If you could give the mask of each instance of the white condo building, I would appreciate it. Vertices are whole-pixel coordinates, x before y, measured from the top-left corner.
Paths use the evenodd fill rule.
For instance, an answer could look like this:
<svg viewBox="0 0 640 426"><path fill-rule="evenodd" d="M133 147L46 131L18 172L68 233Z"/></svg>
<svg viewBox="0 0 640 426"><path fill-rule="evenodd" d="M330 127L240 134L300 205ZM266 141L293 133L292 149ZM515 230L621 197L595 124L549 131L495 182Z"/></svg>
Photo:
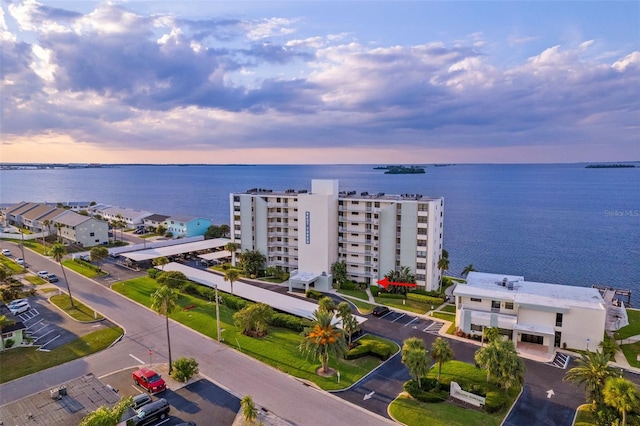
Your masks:
<svg viewBox="0 0 640 426"><path fill-rule="evenodd" d="M338 180L312 180L311 191L290 189L282 192L255 188L242 193L230 193L230 219L233 241L240 244L242 250L257 250L267 257L267 265L279 266L291 274L290 287L327 290L332 286L331 267L335 261L345 261L349 278L356 282L374 284L388 272L407 265L415 275L418 286L427 290L438 289L440 274L437 264L442 251L443 235L443 198L429 198L416 194L389 195L381 193L374 194L339 191Z"/></svg>
<svg viewBox="0 0 640 426"><path fill-rule="evenodd" d="M462 331L469 334L481 335L485 327L498 327L501 333L513 340L517 348L538 348L541 353L551 354L558 346L581 350L596 350L603 339L607 314L606 304L598 289L592 288L525 281L524 277L489 273L469 272L466 284L457 284L453 292L456 300L456 316L455 325Z"/></svg>

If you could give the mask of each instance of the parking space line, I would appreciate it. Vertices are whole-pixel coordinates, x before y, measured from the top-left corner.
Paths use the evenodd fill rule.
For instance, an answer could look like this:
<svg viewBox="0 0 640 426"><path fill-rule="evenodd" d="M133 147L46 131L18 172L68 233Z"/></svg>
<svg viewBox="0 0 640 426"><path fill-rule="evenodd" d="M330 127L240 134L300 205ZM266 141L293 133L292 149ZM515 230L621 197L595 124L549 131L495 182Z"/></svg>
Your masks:
<svg viewBox="0 0 640 426"><path fill-rule="evenodd" d="M41 346L38 350L41 350L50 343L54 341L58 338L60 337L60 335L56 335L54 338L48 341Z"/></svg>
<svg viewBox="0 0 640 426"><path fill-rule="evenodd" d="M391 322L395 322L401 318L405 316L404 312L403 314L402 314L397 318L391 321Z"/></svg>
<svg viewBox="0 0 640 426"><path fill-rule="evenodd" d="M404 325L405 327L410 325L411 324L415 321L418 320L418 317L415 317L414 319L410 321L406 324Z"/></svg>
<svg viewBox="0 0 640 426"><path fill-rule="evenodd" d="M34 341L35 342L39 340L43 337L47 336L49 334L54 332L56 330L51 330L46 333L36 338Z"/></svg>
<svg viewBox="0 0 640 426"><path fill-rule="evenodd" d="M393 311L389 311L388 313L380 317L380 318L384 318L389 315L394 313Z"/></svg>
<svg viewBox="0 0 640 426"><path fill-rule="evenodd" d="M40 320L31 325L26 328L28 330L35 326L36 325L40 324L40 323L45 320L44 319L40 319Z"/></svg>
<svg viewBox="0 0 640 426"><path fill-rule="evenodd" d="M42 330L48 326L48 324L43 325L40 329L39 327L39 329L32 332L33 333L37 333Z"/></svg>

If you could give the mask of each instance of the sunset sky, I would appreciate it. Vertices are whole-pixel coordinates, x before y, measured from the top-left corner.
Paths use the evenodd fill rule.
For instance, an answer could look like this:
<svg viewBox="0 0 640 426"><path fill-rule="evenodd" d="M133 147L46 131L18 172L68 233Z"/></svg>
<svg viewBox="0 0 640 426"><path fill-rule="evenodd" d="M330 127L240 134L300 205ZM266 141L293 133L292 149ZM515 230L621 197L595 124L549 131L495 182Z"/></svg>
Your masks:
<svg viewBox="0 0 640 426"><path fill-rule="evenodd" d="M372 1L115 1L0 1L1 85L0 162L197 163L468 163L577 162L640 160L640 2L636 1Z"/></svg>

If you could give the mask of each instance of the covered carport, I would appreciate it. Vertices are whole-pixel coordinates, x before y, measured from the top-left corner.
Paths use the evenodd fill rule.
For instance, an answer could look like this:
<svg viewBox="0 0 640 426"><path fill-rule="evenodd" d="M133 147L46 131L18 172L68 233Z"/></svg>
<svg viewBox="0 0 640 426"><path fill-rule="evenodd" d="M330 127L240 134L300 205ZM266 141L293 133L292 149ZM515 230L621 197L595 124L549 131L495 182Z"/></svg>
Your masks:
<svg viewBox="0 0 640 426"><path fill-rule="evenodd" d="M227 250L219 250L221 251L216 251L208 253L197 256L209 265L210 262L217 263L224 259L231 259L231 252Z"/></svg>
<svg viewBox="0 0 640 426"><path fill-rule="evenodd" d="M170 259L175 256L185 255L186 254L204 252L222 248L231 241L225 238L214 239L191 242L163 247L159 247L124 253L120 255L127 259L127 264L133 264L137 266L151 266L151 261L156 258L165 257Z"/></svg>

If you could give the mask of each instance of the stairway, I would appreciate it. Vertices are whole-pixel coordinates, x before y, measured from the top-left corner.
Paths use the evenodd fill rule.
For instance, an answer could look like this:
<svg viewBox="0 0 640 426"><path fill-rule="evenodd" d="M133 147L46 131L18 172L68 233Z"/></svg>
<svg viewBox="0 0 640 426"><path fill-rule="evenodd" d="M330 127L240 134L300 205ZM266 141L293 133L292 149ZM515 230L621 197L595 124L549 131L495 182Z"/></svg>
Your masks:
<svg viewBox="0 0 640 426"><path fill-rule="evenodd" d="M570 356L566 354L558 352L556 352L555 355L554 359L550 364L562 369L566 369L568 365L570 358Z"/></svg>

